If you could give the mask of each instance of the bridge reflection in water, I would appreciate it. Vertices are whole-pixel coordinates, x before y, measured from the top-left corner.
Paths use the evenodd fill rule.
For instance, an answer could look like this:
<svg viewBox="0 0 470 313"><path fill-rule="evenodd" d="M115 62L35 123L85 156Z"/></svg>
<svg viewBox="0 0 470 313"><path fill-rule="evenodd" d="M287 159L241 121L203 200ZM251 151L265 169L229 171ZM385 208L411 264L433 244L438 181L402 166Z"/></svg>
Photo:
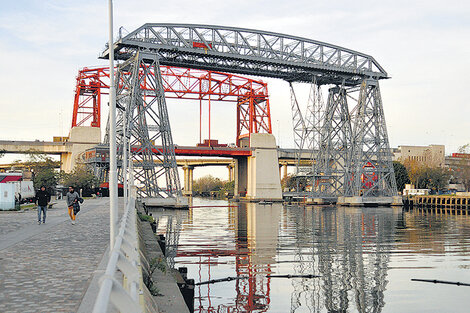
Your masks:
<svg viewBox="0 0 470 313"><path fill-rule="evenodd" d="M197 286L195 294L195 308L202 312L342 312L349 311L380 312L385 304L383 295L387 285L387 269L399 211L388 208L361 209L325 207L313 208L285 207L280 204L265 205L248 203L237 207L193 209L189 212L153 212L160 219L159 230L163 231L168 223L172 228L169 233L170 263L188 267L188 273L196 282L232 276L248 276L248 278L208 285ZM322 278L269 278L270 274L320 275ZM225 202L211 202L206 204L221 205ZM176 252L176 240L179 244Z"/></svg>

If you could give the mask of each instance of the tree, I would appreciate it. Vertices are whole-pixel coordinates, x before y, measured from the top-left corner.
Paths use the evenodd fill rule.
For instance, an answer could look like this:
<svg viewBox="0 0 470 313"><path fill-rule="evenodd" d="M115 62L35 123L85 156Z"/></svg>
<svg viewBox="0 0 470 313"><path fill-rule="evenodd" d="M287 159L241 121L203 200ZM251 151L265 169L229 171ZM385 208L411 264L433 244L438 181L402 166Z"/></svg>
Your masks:
<svg viewBox="0 0 470 313"><path fill-rule="evenodd" d="M64 186L73 186L77 191L83 189L85 193L89 193L99 183L98 179L85 165L81 164L77 164L72 172L70 173L61 172L61 181Z"/></svg>
<svg viewBox="0 0 470 313"><path fill-rule="evenodd" d="M58 173L52 168L45 168L34 174L33 179L33 184L36 189L38 189L42 186L45 186L48 191L51 192L53 188L57 185L58 181Z"/></svg>
<svg viewBox="0 0 470 313"><path fill-rule="evenodd" d="M431 158L427 158L427 161L423 162L419 162L416 160L406 159L403 163L408 173L410 180L415 186L416 188L423 189L430 189L438 191L442 189L448 185L450 177L450 173L447 169L437 166L437 162Z"/></svg>
<svg viewBox="0 0 470 313"><path fill-rule="evenodd" d="M219 179L214 177L210 175L207 175L196 180L193 186L193 190L196 194L200 194L207 193L213 191L217 191L222 189L224 185L224 182Z"/></svg>
<svg viewBox="0 0 470 313"><path fill-rule="evenodd" d="M55 169L60 166L60 161L55 161L49 157L44 155L31 153L28 157L26 161L22 162L19 160L15 160L12 164L21 164L21 166L30 171L31 171L34 188L38 190L43 184L50 193L56 186L58 182L59 176Z"/></svg>
<svg viewBox="0 0 470 313"><path fill-rule="evenodd" d="M224 197L230 195L234 195L234 191L235 183L234 181L225 181L222 187L218 192L218 196L220 197Z"/></svg>
<svg viewBox="0 0 470 313"><path fill-rule="evenodd" d="M423 164L422 164L415 160L410 159L406 159L402 164L404 165L406 169L411 183L415 185L416 186L417 185L417 181L419 177L421 169L423 168Z"/></svg>
<svg viewBox="0 0 470 313"><path fill-rule="evenodd" d="M294 176L293 174L289 174L285 176L281 179L281 185L282 189L287 188L291 189L289 188L295 187L295 182L293 178Z"/></svg>
<svg viewBox="0 0 470 313"><path fill-rule="evenodd" d="M410 178L408 172L408 171L405 166L401 163L397 161L393 161L393 165L395 174L396 181L398 190L401 191L405 189L405 185L411 183Z"/></svg>
<svg viewBox="0 0 470 313"><path fill-rule="evenodd" d="M425 167L420 170L416 186L421 189L429 189L438 191L446 187L449 181L450 175L449 171L446 169L438 167Z"/></svg>

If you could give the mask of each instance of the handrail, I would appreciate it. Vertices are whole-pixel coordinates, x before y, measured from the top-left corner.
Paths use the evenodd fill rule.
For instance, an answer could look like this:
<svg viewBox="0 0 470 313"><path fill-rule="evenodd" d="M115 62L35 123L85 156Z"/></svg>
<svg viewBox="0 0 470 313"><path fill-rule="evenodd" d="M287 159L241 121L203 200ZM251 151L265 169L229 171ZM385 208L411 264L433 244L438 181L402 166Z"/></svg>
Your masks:
<svg viewBox="0 0 470 313"><path fill-rule="evenodd" d="M125 313L130 312L135 313L145 312L138 295L143 293L141 287L143 283L141 271L140 255L138 251L138 242L136 222L135 197L135 192L130 196L124 213L122 217L118 234L116 238L114 246L110 253L109 259L105 273L102 277L100 289L93 309L93 313L106 313L110 303L116 307L121 312ZM118 269L123 273L123 282L116 280L115 275Z"/></svg>

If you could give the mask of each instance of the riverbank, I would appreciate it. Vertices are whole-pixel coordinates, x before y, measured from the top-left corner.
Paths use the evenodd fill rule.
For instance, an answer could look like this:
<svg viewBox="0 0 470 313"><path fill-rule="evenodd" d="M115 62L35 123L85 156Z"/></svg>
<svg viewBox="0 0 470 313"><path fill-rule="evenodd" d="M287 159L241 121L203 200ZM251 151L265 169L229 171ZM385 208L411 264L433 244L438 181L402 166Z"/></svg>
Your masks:
<svg viewBox="0 0 470 313"><path fill-rule="evenodd" d="M143 266L146 270L144 277L144 281L152 294L154 300L157 304L159 313L171 313L176 312L187 313L191 313L181 293L178 285L183 280L179 276L178 272L171 269L166 261L166 257L159 244L158 239L152 229L151 223L153 219L145 213L142 206L138 204L137 209L139 213L138 226L140 245L145 264Z"/></svg>

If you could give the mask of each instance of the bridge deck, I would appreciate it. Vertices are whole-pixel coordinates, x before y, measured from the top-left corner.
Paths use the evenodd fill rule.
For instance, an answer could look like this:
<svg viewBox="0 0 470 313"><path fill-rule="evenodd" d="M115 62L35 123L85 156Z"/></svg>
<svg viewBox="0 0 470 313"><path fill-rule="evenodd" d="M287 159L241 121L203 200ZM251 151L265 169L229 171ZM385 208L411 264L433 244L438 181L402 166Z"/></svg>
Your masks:
<svg viewBox="0 0 470 313"><path fill-rule="evenodd" d="M71 225L66 208L65 201L59 200L53 209L48 210L46 224L37 225L37 211L15 212L0 212L0 312L80 312L91 311L92 306L87 308L79 307L82 301L102 259L109 243L108 204L108 198L102 199L85 200L81 211L77 217L77 224Z"/></svg>

